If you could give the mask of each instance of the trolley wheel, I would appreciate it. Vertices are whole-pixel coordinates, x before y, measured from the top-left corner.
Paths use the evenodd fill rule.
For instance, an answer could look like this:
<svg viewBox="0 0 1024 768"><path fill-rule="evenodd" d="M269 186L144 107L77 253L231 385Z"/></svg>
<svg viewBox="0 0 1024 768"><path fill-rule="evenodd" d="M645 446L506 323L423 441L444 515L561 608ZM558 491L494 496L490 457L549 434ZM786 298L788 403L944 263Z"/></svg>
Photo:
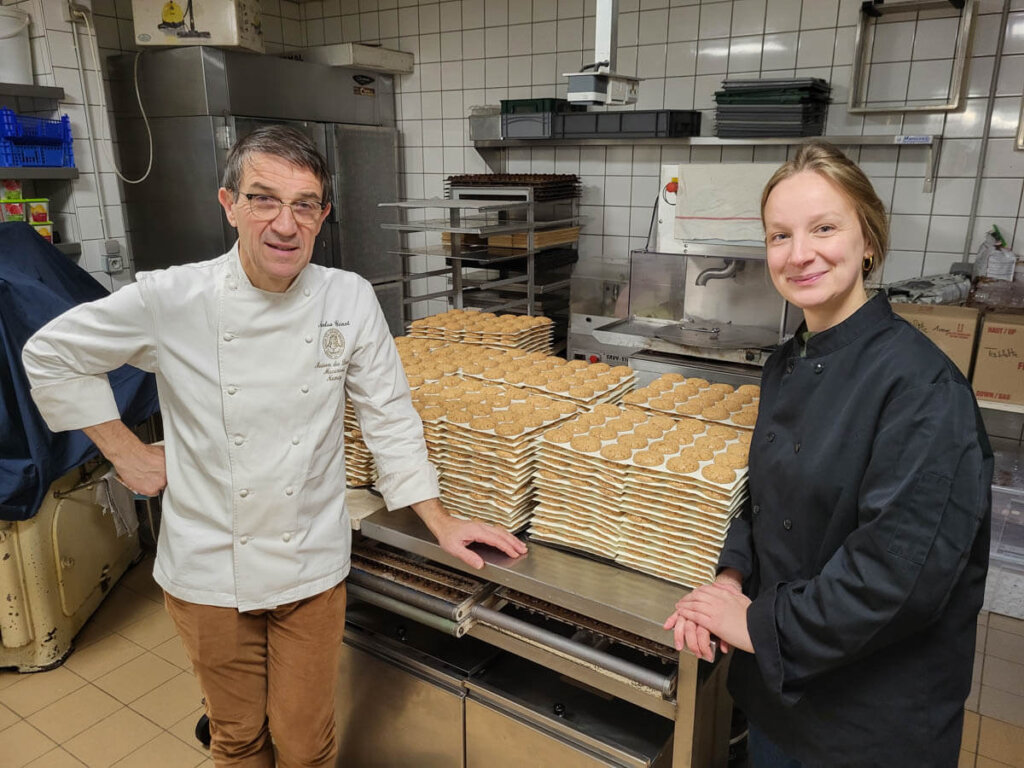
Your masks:
<svg viewBox="0 0 1024 768"><path fill-rule="evenodd" d="M208 716L204 713L199 719L195 727L195 736L205 747L209 748L211 741L210 721Z"/></svg>

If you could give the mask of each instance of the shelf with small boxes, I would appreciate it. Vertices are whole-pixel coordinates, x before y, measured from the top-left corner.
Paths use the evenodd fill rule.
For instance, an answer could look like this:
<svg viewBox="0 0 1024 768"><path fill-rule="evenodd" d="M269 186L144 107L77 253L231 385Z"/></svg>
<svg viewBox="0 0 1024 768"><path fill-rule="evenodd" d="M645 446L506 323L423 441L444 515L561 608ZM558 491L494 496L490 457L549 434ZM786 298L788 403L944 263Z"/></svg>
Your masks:
<svg viewBox="0 0 1024 768"><path fill-rule="evenodd" d="M64 90L58 87L0 83L0 195L0 221L23 221L32 225L41 236L51 242L55 241L51 210L51 197L43 193L50 191L52 181L61 184L54 190L59 196L64 183L78 177L79 173L75 167L70 122L67 116L54 119L16 112L11 105L21 110L42 111L37 101L58 102L64 98ZM56 247L68 256L78 256L82 251L79 243L56 242Z"/></svg>

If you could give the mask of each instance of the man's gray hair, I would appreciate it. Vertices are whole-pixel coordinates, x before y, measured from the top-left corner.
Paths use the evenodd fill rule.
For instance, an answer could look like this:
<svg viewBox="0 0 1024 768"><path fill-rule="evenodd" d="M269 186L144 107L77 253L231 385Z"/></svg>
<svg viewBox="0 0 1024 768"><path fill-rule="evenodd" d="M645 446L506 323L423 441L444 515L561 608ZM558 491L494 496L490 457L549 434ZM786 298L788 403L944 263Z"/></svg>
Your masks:
<svg viewBox="0 0 1024 768"><path fill-rule="evenodd" d="M236 142L229 152L221 186L233 193L237 199L245 165L253 154L265 154L277 157L297 167L308 170L318 178L322 187L321 202L325 204L332 200L332 183L325 159L306 135L289 126L272 125L259 128Z"/></svg>

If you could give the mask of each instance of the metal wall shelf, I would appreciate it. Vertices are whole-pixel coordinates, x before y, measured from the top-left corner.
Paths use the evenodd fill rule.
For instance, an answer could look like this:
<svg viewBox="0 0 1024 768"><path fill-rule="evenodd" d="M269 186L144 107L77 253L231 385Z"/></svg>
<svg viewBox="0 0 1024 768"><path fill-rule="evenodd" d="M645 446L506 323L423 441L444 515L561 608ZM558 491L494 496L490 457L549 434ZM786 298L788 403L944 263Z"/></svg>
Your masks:
<svg viewBox="0 0 1024 768"><path fill-rule="evenodd" d="M65 96L63 88L59 87L41 86L24 84L4 83L0 82L0 96L28 97L35 98L57 100L63 100Z"/></svg>
<svg viewBox="0 0 1024 768"><path fill-rule="evenodd" d="M600 146L628 144L633 145L672 145L717 147L740 146L790 146L817 140L824 140L839 146L918 146L927 148L926 175L924 181L924 192L932 192L937 169L942 136L928 134L902 134L898 135L825 136L753 138L724 138L704 136L636 139L610 137L597 139L559 139L553 138L484 140L473 142L478 151L483 150L551 146Z"/></svg>
<svg viewBox="0 0 1024 768"><path fill-rule="evenodd" d="M13 179L51 180L68 180L78 178L79 174L78 169L73 167L0 167L0 178Z"/></svg>

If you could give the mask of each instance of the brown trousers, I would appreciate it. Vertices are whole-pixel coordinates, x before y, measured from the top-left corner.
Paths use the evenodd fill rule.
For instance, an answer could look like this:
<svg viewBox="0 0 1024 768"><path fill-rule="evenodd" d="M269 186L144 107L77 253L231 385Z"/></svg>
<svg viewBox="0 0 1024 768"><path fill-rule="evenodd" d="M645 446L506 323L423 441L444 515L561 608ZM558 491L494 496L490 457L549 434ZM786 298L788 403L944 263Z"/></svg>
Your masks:
<svg viewBox="0 0 1024 768"><path fill-rule="evenodd" d="M241 613L236 609L187 603L165 593L165 605L178 630L205 697L211 728L211 754L217 768L316 768L334 765L337 752L335 701L346 606L346 589L344 583L310 598L271 609Z"/></svg>

